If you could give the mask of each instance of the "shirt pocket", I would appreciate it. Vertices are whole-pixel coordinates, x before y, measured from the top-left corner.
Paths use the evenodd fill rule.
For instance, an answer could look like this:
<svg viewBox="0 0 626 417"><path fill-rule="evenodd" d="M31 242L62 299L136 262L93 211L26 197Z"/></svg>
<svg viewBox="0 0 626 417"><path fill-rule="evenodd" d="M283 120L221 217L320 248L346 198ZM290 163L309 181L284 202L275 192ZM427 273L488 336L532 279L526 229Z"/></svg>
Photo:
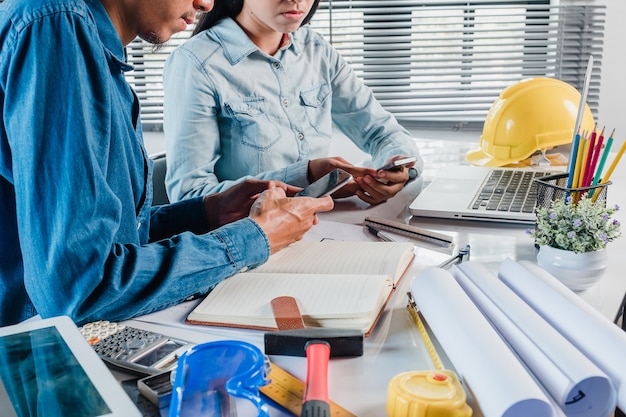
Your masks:
<svg viewBox="0 0 626 417"><path fill-rule="evenodd" d="M328 136L332 134L331 100L330 101L331 91L330 87L326 81L317 86L300 92L300 99L301 103L304 108L308 122L317 133Z"/></svg>
<svg viewBox="0 0 626 417"><path fill-rule="evenodd" d="M239 130L239 134L242 144L253 148L262 151L266 150L274 144L280 139L280 133L278 128L274 121L270 117L268 109L269 103L262 97L247 98L242 101L225 103L225 108L227 112L232 118L234 126Z"/></svg>

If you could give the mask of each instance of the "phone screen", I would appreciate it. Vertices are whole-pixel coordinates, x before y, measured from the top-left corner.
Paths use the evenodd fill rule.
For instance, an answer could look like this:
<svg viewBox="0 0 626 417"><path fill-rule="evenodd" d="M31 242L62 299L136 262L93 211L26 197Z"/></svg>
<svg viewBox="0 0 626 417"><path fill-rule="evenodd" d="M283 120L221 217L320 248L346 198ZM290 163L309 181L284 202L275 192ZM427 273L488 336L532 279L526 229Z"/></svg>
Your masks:
<svg viewBox="0 0 626 417"><path fill-rule="evenodd" d="M348 183L352 177L349 173L341 169L337 168L311 184L295 195L298 196L321 197L332 193Z"/></svg>

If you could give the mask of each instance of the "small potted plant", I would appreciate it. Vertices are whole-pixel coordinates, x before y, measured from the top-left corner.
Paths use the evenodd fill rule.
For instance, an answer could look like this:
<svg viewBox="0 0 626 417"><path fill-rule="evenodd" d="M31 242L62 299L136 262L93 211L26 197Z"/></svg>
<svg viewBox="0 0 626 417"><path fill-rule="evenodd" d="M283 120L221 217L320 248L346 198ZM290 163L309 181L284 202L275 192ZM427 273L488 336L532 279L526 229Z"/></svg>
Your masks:
<svg viewBox="0 0 626 417"><path fill-rule="evenodd" d="M620 222L612 217L615 212L619 210L619 206L607 207L601 203L595 204L586 194L576 200L570 196L564 199L554 199L549 207L541 207L536 210L537 221L535 230L527 230L539 247L538 264L548 271L572 290L578 291L588 288L600 279L607 265L606 245L621 236Z"/></svg>

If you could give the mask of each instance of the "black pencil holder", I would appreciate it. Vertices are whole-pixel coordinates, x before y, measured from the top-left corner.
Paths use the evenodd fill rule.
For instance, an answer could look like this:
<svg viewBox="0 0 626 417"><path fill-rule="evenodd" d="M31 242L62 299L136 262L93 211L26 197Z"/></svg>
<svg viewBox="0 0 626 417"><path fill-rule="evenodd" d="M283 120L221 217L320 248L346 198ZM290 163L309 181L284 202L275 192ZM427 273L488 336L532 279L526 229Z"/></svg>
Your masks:
<svg viewBox="0 0 626 417"><path fill-rule="evenodd" d="M541 207L550 208L553 200L565 199L569 196L579 198L585 195L589 196L594 199L594 204L606 205L606 199L608 187L611 183L610 181L606 183L597 185L577 188L567 188L568 173L556 174L537 178L534 180L537 184L537 196L536 207L539 208Z"/></svg>

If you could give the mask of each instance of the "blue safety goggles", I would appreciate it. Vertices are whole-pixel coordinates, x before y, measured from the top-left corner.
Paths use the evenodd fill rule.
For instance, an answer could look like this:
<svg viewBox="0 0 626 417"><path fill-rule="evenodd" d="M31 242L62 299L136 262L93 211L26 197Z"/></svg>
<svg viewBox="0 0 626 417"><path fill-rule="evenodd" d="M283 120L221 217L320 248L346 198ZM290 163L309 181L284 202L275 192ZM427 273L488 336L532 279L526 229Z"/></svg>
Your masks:
<svg viewBox="0 0 626 417"><path fill-rule="evenodd" d="M256 346L240 341L217 341L194 346L183 354L179 359L175 375L169 412L169 417L182 417L201 416L205 417L246 416L268 417L268 406L262 399L259 392L259 387L268 384L267 376L270 370L270 365L265 355Z"/></svg>

